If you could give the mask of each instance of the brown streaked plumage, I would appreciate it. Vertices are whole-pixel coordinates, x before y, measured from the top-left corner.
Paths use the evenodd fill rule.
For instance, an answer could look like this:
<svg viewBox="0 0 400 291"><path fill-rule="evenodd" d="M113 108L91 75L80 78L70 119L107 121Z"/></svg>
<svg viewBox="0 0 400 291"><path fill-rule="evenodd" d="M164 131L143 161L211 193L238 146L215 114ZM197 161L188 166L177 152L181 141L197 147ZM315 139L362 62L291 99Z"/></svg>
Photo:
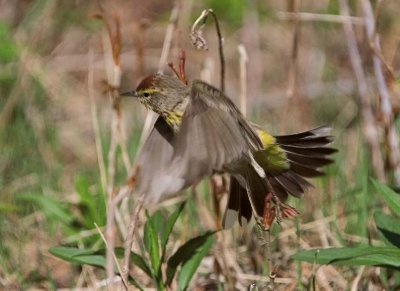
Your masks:
<svg viewBox="0 0 400 291"><path fill-rule="evenodd" d="M202 177L211 175L216 172L226 172L231 175L230 195L223 223L225 227L230 227L237 218L240 224L250 220L252 213L258 218L262 217L266 195L271 192L275 193L283 203L289 194L298 197L302 196L307 188L312 185L304 178L316 177L324 174L320 168L333 162L327 157L337 151L327 146L334 140L328 135L330 128L325 126L301 133L274 137L245 119L233 102L219 90L210 85L198 80L187 86L174 77L156 74L142 80L136 90L123 95L135 96L149 109L154 111L160 115L155 124L138 157L139 175L137 179L137 191L145 194L146 202L157 202L199 181Z"/></svg>

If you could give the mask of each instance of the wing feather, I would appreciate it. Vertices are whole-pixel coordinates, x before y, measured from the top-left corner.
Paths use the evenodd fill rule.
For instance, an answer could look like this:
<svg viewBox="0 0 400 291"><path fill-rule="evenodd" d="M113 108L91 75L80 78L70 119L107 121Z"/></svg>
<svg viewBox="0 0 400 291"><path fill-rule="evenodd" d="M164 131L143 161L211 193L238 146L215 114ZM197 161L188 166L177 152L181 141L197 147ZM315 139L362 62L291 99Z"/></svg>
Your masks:
<svg viewBox="0 0 400 291"><path fill-rule="evenodd" d="M180 129L173 141L174 153L174 157L180 157L184 163L183 167L186 173L186 178L190 183L194 183L198 179L206 175L211 175L213 171L223 171L226 166L248 154L251 147L256 143L260 143L259 139L237 109L229 99L216 89L200 81L194 81L189 103L182 120L182 124ZM252 132L249 136L248 131Z"/></svg>
<svg viewBox="0 0 400 291"><path fill-rule="evenodd" d="M174 133L163 119L159 117L138 158L138 164L140 168L137 187L138 191L146 193L146 201L156 202L195 183L205 176L210 175L215 171L225 171L227 166L241 159L250 153L253 147L262 147L258 136L233 103L223 93L211 86L200 81L195 81L192 86L188 104L182 119L178 132Z"/></svg>
<svg viewBox="0 0 400 291"><path fill-rule="evenodd" d="M136 191L140 193L145 193L145 202L158 202L163 195L174 193L182 189L185 181L180 174L171 170L180 168L176 166L180 163L176 159L174 167L171 163L171 159L174 151L171 143L173 139L173 132L161 116L158 118L150 134L138 155L136 163L138 167L138 172L136 180Z"/></svg>

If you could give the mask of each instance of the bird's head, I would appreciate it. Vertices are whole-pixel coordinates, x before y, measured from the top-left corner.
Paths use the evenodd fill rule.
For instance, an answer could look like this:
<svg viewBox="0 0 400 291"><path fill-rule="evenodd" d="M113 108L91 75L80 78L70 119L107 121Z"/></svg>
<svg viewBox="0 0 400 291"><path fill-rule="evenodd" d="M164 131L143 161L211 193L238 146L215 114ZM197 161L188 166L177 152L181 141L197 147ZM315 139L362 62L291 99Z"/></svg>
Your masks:
<svg viewBox="0 0 400 291"><path fill-rule="evenodd" d="M153 74L143 79L134 91L127 92L120 95L125 96L130 96L137 97L141 103L145 105L149 109L163 116L165 116L177 110L182 110L179 105L185 102L182 102L188 98L188 86L184 84L178 79L176 77L159 74Z"/></svg>

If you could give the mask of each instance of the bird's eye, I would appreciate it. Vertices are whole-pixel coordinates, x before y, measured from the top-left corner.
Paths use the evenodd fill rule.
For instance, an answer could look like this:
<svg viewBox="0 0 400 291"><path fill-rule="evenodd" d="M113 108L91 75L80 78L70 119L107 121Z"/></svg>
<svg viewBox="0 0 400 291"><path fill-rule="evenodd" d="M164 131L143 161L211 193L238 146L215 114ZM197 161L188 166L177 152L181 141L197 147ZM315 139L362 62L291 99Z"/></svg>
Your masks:
<svg viewBox="0 0 400 291"><path fill-rule="evenodd" d="M147 92L144 92L143 95L145 97L149 97L151 95Z"/></svg>

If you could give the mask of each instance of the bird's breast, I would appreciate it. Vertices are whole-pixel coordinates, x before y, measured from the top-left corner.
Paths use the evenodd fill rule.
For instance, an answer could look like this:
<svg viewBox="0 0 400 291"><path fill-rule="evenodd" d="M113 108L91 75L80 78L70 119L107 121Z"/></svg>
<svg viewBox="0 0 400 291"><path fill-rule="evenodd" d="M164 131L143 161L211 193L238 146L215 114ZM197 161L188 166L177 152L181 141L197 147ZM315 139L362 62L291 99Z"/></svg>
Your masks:
<svg viewBox="0 0 400 291"><path fill-rule="evenodd" d="M179 111L174 111L176 112L167 112L163 114L162 114L164 119L174 132L177 132L179 129L181 125L182 121L183 112Z"/></svg>

